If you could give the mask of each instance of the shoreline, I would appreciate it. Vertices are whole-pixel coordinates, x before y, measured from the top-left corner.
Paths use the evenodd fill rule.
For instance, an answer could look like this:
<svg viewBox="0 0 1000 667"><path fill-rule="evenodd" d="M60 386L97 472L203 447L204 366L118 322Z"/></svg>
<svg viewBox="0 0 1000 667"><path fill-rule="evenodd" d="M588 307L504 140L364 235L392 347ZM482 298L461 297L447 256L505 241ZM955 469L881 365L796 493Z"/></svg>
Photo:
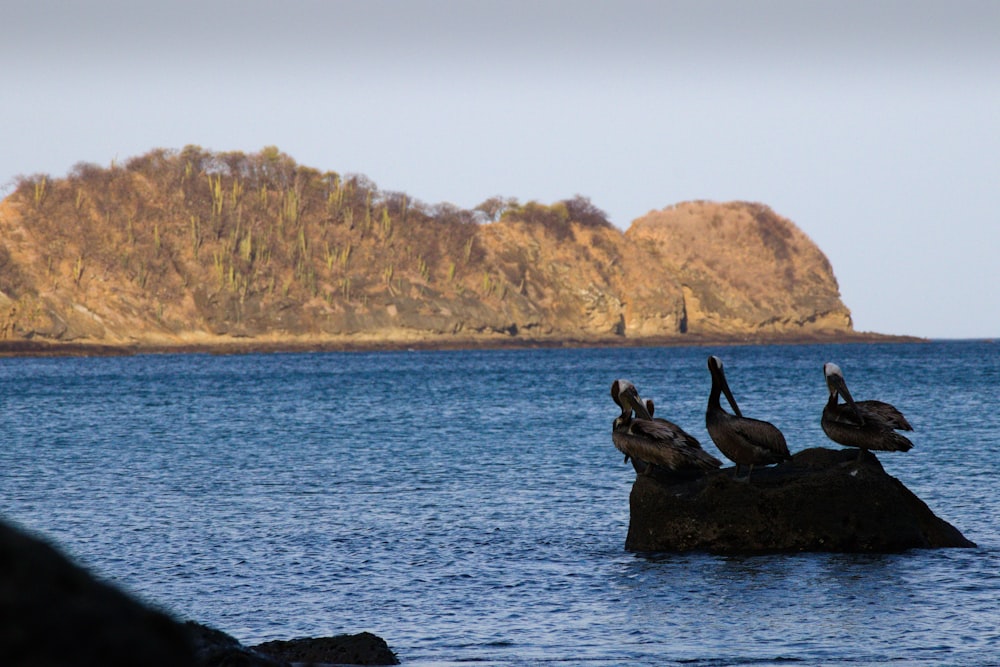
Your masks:
<svg viewBox="0 0 1000 667"><path fill-rule="evenodd" d="M130 356L144 354L212 354L223 355L285 353L439 351L529 349L620 348L708 346L777 345L930 342L927 338L853 331L829 333L721 335L717 334L685 334L678 336L627 338L620 337L594 338L549 337L531 338L516 336L447 336L407 339L403 338L356 338L352 337L304 340L300 338L253 338L237 339L222 337L199 341L110 343L92 342L58 342L32 339L0 340L0 358L89 357Z"/></svg>

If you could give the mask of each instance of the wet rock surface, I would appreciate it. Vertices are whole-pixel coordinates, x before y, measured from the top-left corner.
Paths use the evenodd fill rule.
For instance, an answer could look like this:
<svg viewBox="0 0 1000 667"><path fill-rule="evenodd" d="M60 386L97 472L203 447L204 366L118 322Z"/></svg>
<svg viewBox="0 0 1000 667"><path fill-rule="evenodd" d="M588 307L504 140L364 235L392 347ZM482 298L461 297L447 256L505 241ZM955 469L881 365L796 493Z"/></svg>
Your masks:
<svg viewBox="0 0 1000 667"><path fill-rule="evenodd" d="M677 551L703 551L726 554L808 551L852 552L897 552L912 548L972 547L976 546L957 529L938 517L897 479L887 474L876 457L868 452L858 461L858 450L815 448L796 453L791 460L774 467L755 469L747 483L745 466L735 480L732 467L692 478L671 475L657 469L650 474L638 474L630 495L630 522L625 548L638 552Z"/></svg>

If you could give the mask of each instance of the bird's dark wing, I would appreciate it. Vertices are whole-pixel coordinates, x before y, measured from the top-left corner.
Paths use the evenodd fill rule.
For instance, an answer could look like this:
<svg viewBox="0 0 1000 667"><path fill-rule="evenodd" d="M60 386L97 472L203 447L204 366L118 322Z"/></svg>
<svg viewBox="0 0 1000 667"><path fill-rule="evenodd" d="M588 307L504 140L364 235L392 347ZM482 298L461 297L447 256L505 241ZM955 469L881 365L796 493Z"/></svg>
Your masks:
<svg viewBox="0 0 1000 667"><path fill-rule="evenodd" d="M631 432L636 435L644 436L655 440L668 441L678 445L701 449L701 445L698 440L673 423L660 419L647 420L637 419L631 422Z"/></svg>
<svg viewBox="0 0 1000 667"><path fill-rule="evenodd" d="M894 429L906 431L913 431L912 427L900 411L892 405L887 403L875 400L859 401L856 404L859 410L866 421L875 421L888 427Z"/></svg>
<svg viewBox="0 0 1000 667"><path fill-rule="evenodd" d="M846 426L857 428L863 427L863 422L859 420L859 415L847 404L839 404L833 407L829 407L824 410L824 419Z"/></svg>
<svg viewBox="0 0 1000 667"><path fill-rule="evenodd" d="M721 463L702 449L697 440L672 423L662 420L636 419L615 429L612 435L615 446L627 456L639 461L656 465L669 470L693 469L710 470L720 467Z"/></svg>
<svg viewBox="0 0 1000 667"><path fill-rule="evenodd" d="M732 421L734 430L751 445L765 449L770 452L783 456L789 456L789 452L785 438L779 429L769 422L750 418L740 418Z"/></svg>

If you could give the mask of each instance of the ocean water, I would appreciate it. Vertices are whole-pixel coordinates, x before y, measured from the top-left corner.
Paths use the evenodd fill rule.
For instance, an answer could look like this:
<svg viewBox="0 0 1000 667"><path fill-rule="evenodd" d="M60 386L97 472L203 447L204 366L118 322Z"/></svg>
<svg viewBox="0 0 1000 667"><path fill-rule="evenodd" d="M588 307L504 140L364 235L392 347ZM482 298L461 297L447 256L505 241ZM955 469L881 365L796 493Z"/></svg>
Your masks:
<svg viewBox="0 0 1000 667"><path fill-rule="evenodd" d="M998 495L1000 344L951 341L899 344L240 355L152 355L120 358L0 359L0 515L44 537L99 576L172 613L223 629L245 643L369 630L382 636L408 665L520 665L556 663L599 665L980 665L1000 663L1000 499ZM885 468L979 546L974 549L919 550L887 555L807 554L727 557L704 554L635 554L624 551L633 470L610 443L610 426L618 410L608 395L612 379L626 377L657 402L657 412L681 425L717 454L704 428L709 353L721 356L743 413L771 421L784 431L791 450L830 445L818 425L826 395L822 364L838 362L856 399L878 398L899 406L915 427L913 451L878 455Z"/></svg>

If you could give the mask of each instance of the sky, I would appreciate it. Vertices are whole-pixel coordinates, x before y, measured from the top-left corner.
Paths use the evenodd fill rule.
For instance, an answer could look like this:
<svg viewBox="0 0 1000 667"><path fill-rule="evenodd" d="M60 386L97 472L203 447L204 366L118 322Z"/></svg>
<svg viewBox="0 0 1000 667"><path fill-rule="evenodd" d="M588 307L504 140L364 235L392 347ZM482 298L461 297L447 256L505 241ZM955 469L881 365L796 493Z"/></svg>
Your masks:
<svg viewBox="0 0 1000 667"><path fill-rule="evenodd" d="M274 145L304 166L369 177L382 190L401 191L428 204L449 202L468 209L495 195L550 203L583 194L623 229L649 211L691 199L759 201L797 224L829 257L856 330L937 338L1000 337L1000 21L1000 2L832 1L440 0L120 1L6 0L1 41L0 195L9 193L17 176L43 173L62 178L80 161L108 166L156 148L180 149L191 143L213 151L255 152Z"/></svg>

